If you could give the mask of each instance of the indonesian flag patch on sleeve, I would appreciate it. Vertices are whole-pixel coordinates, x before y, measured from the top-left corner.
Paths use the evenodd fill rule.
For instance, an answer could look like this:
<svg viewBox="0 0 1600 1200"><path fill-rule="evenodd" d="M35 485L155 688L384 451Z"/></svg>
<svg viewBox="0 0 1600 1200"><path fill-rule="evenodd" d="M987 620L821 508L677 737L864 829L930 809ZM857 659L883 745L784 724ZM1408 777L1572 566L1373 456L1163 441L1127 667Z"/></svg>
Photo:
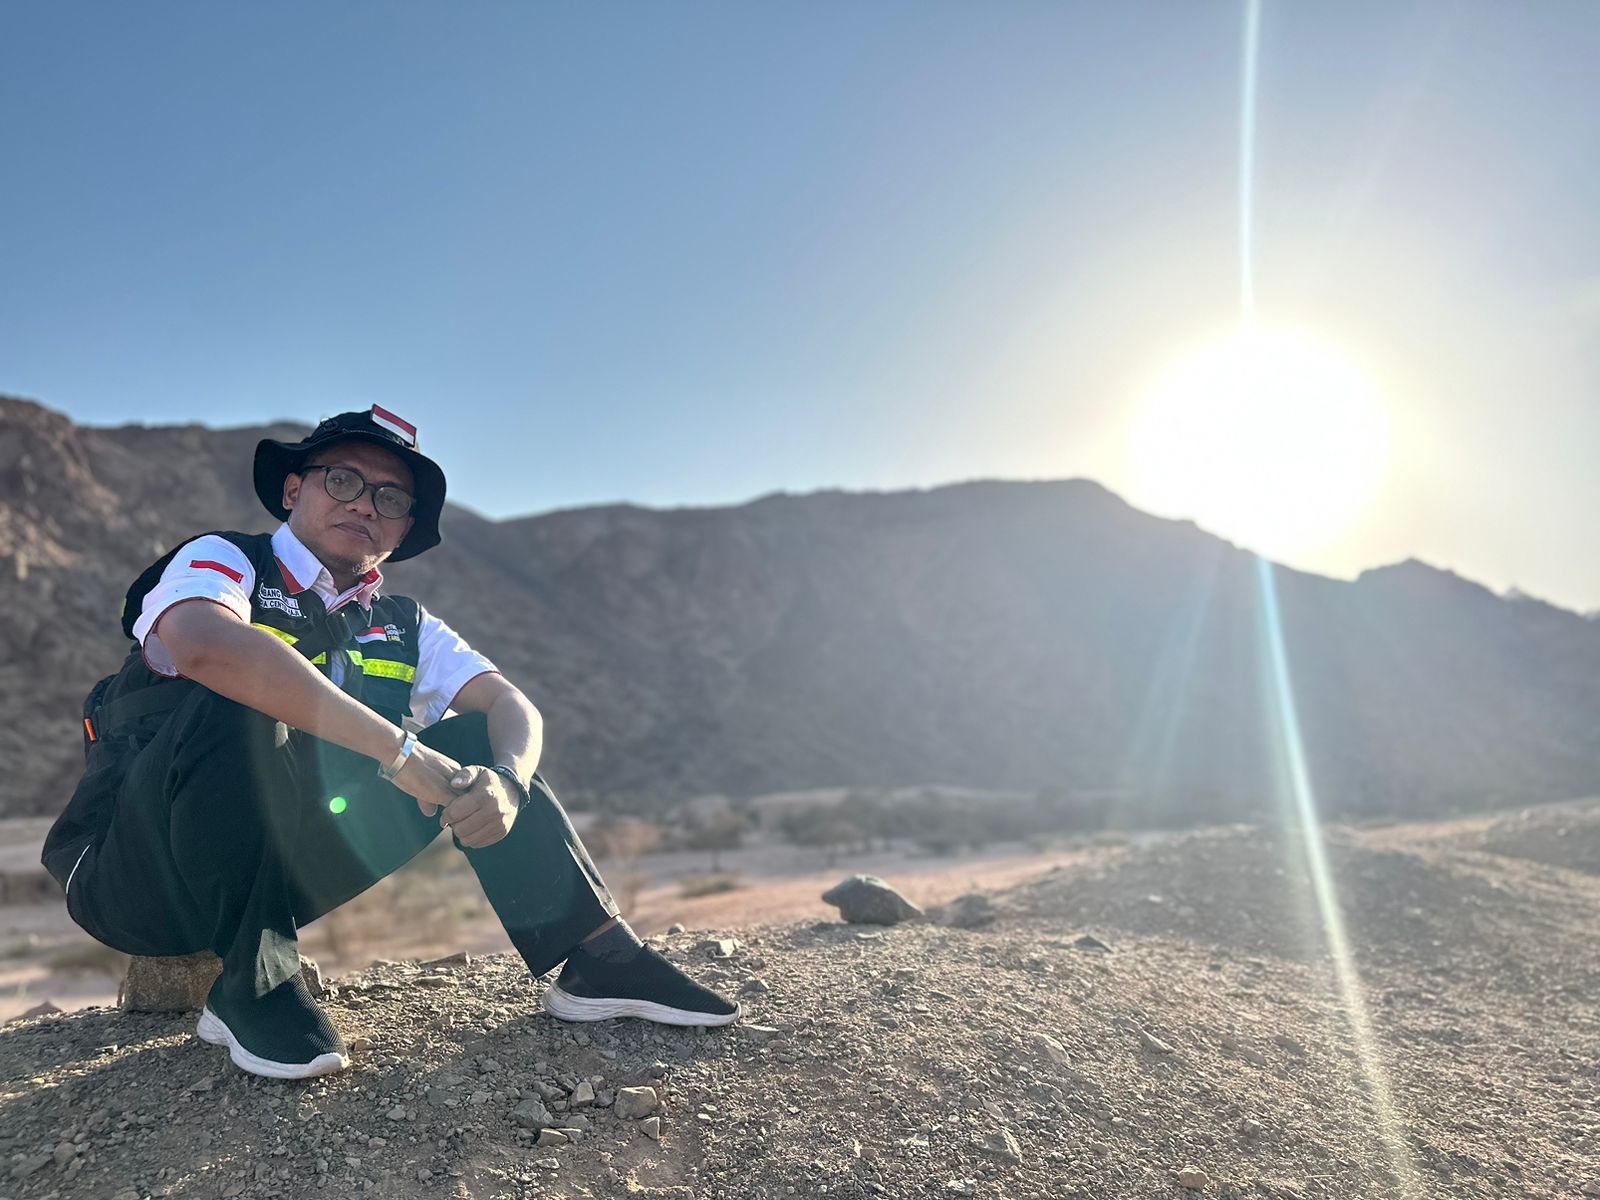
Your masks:
<svg viewBox="0 0 1600 1200"><path fill-rule="evenodd" d="M416 427L380 406L372 405L371 416L376 424L399 437L409 446L414 447L416 443Z"/></svg>

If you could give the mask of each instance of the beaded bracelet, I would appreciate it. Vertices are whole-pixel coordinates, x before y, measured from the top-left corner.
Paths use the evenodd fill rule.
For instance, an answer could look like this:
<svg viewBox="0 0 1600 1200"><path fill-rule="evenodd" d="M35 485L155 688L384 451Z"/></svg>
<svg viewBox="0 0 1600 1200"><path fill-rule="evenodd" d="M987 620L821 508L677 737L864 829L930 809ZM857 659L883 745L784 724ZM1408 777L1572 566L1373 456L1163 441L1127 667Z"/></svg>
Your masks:
<svg viewBox="0 0 1600 1200"><path fill-rule="evenodd" d="M504 778L513 785L517 796L517 804L519 808L530 800L530 790L518 777L513 768L504 764L494 764L490 769Z"/></svg>

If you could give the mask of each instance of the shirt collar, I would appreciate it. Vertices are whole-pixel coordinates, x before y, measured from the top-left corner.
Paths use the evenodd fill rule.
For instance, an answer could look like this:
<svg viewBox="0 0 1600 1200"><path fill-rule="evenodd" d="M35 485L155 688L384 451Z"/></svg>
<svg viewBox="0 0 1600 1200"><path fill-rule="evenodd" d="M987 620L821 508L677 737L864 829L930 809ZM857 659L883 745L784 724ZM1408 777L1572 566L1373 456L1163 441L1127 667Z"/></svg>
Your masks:
<svg viewBox="0 0 1600 1200"><path fill-rule="evenodd" d="M331 574L310 549L305 546L284 521L273 534L271 539L274 553L291 595L314 589L324 599L327 610L332 611L353 597L364 610L369 609L383 580L381 572L375 567L353 587L342 593L337 591Z"/></svg>

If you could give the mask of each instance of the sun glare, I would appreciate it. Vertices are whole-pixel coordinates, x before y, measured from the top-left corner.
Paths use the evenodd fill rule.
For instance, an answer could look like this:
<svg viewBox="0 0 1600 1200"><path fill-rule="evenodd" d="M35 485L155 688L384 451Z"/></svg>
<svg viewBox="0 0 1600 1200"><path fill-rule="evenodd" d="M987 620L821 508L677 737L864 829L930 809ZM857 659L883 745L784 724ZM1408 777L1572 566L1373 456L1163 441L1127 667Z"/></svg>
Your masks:
<svg viewBox="0 0 1600 1200"><path fill-rule="evenodd" d="M1323 343L1290 329L1252 328L1183 358L1161 379L1144 400L1132 430L1131 465L1135 504L1161 515L1192 518L1203 527L1271 558L1293 561L1335 537L1358 516L1381 483L1387 459L1388 421L1382 398L1369 378L1345 356Z"/></svg>

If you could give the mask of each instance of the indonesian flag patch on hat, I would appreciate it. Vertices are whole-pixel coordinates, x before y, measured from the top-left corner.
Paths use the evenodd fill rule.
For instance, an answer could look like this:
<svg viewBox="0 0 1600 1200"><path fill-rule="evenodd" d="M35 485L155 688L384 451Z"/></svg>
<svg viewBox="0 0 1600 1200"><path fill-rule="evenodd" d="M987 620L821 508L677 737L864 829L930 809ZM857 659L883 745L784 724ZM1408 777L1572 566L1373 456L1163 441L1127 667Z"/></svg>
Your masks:
<svg viewBox="0 0 1600 1200"><path fill-rule="evenodd" d="M416 427L398 416L379 406L373 405L370 411L374 422L381 427L401 438L410 446L416 447Z"/></svg>

